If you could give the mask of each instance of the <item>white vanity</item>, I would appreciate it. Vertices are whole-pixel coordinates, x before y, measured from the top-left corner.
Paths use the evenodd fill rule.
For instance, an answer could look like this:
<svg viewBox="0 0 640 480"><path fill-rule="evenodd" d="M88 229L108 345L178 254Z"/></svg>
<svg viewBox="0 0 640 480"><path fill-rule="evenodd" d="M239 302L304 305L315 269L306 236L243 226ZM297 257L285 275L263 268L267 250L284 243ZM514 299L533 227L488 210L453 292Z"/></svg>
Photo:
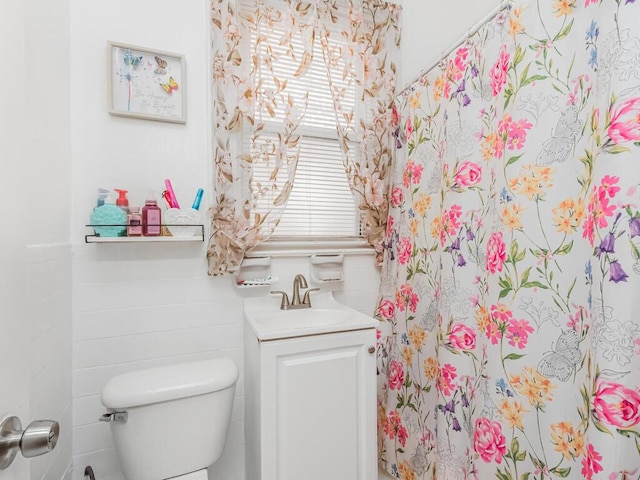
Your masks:
<svg viewBox="0 0 640 480"><path fill-rule="evenodd" d="M246 478L254 480L370 480L377 477L376 444L376 372L375 349L377 320L338 303L329 292L319 292L312 297L312 307L296 310L280 310L280 300L273 297L245 299L245 418Z"/></svg>

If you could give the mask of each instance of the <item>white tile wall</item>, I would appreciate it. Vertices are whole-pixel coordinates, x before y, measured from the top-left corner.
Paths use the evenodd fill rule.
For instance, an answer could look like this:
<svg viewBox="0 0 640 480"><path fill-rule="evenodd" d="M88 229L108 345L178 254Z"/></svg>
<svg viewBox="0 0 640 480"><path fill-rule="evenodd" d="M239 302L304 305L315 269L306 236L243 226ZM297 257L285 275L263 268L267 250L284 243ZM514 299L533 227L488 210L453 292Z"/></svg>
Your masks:
<svg viewBox="0 0 640 480"><path fill-rule="evenodd" d="M73 372L74 480L81 480L85 466L91 464L99 480L123 480L107 424L98 422L97 418L104 410L100 402L100 390L112 376L134 370L178 362L225 356L231 357L239 366L241 374L237 387L233 415L226 448L222 458L210 469L212 478L239 480L244 479L244 411L242 323L242 295L247 292L234 286L230 277L212 279L206 275L205 252L203 245L153 244L86 245L78 244L73 249ZM379 274L372 255L355 255L345 257L345 282L333 285L336 297L341 301L367 314L371 314L376 299ZM308 258L273 258L273 274L282 280L272 288L290 291L293 277L300 272L309 278Z"/></svg>
<svg viewBox="0 0 640 480"><path fill-rule="evenodd" d="M28 350L29 357L21 360L28 361L30 374L29 389L30 421L38 419L49 419L59 421L61 428L59 441L53 452L30 460L31 480L58 480L63 478L71 462L72 414L71 397L71 247L67 243L54 245L33 245L28 247L27 274L28 291L26 308L30 334ZM23 428L29 422L23 419Z"/></svg>

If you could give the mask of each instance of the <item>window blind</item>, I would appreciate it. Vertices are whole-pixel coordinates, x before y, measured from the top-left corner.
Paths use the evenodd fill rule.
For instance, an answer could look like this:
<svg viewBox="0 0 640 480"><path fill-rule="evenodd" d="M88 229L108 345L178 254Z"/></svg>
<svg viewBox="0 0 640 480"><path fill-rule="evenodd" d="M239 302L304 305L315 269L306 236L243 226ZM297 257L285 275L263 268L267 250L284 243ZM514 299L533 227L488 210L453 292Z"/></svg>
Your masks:
<svg viewBox="0 0 640 480"><path fill-rule="evenodd" d="M273 237L359 237L359 217L347 179L344 166L344 155L340 148L336 125L336 117L322 48L317 37L313 49L313 59L307 73L299 78L294 75L300 64L284 54L289 50L289 44L281 45L281 40L286 35L283 30L262 25L254 33L252 39L252 52L259 34L262 39L257 52L261 59L256 82L264 92L275 91L277 86L274 77L280 81L287 80L286 93L291 96L297 109L295 114L304 116L297 133L301 137L296 149L299 154L297 170L289 200ZM250 131L246 131L243 140L245 151L250 151L253 157L253 190L262 192L255 206L258 211L266 210L280 192L270 191L268 187L273 165L260 161L260 150L265 148L269 140L274 141L282 130L286 105L278 103L271 113L261 104L256 105L255 119L257 123L264 123L264 129L252 143ZM332 75L334 86L342 90L344 111L354 111L356 94L355 87L343 78L344 62L339 61L332 67L336 70ZM293 52L297 60L301 59L305 50L300 38L293 38ZM342 39L336 31L330 38L330 47L339 51ZM286 178L289 174L287 165L283 165L278 174L279 178ZM349 152L351 159L358 153L355 142L351 142ZM269 63L263 61L268 52L277 57L276 61ZM287 152L290 157L295 152Z"/></svg>

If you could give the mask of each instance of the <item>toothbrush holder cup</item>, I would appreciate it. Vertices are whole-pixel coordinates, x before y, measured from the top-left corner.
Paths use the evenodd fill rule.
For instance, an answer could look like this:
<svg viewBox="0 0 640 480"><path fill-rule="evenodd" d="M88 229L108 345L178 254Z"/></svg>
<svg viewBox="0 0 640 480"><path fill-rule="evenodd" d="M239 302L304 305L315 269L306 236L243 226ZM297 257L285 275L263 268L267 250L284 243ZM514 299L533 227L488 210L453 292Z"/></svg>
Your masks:
<svg viewBox="0 0 640 480"><path fill-rule="evenodd" d="M190 237L195 235L198 230L201 219L201 215L199 211L190 208L186 209L168 208L164 214L164 221L170 233L175 237Z"/></svg>

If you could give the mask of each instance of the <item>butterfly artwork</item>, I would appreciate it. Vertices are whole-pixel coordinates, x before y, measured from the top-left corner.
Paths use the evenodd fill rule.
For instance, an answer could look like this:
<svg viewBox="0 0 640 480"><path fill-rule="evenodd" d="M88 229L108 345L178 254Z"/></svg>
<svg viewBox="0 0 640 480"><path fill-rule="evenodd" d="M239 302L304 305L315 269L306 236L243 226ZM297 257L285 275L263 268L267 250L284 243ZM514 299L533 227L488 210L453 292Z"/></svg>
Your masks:
<svg viewBox="0 0 640 480"><path fill-rule="evenodd" d="M143 57L141 56L135 56L132 54L130 49L125 49L124 51L124 55L123 60L124 64L135 69L142 61Z"/></svg>
<svg viewBox="0 0 640 480"><path fill-rule="evenodd" d="M540 374L548 378L556 378L562 382L566 382L575 370L576 366L581 361L582 355L579 349L579 340L578 335L573 329L562 332L555 345L555 348L552 344L552 351L542 358L537 367Z"/></svg>
<svg viewBox="0 0 640 480"><path fill-rule="evenodd" d="M178 90L178 85L174 78L170 77L168 83L161 83L160 86L164 89L166 93L171 94L172 94L173 91Z"/></svg>
<svg viewBox="0 0 640 480"><path fill-rule="evenodd" d="M162 75L166 74L167 61L163 59L158 56L155 56L154 58L157 66L154 71L154 73L158 75Z"/></svg>
<svg viewBox="0 0 640 480"><path fill-rule="evenodd" d="M551 138L544 143L542 149L538 155L536 162L539 166L546 166L556 162L561 163L566 161L573 150L575 145L576 139L582 128L582 123L578 117L578 108L574 105L570 105L561 115L555 127Z"/></svg>

